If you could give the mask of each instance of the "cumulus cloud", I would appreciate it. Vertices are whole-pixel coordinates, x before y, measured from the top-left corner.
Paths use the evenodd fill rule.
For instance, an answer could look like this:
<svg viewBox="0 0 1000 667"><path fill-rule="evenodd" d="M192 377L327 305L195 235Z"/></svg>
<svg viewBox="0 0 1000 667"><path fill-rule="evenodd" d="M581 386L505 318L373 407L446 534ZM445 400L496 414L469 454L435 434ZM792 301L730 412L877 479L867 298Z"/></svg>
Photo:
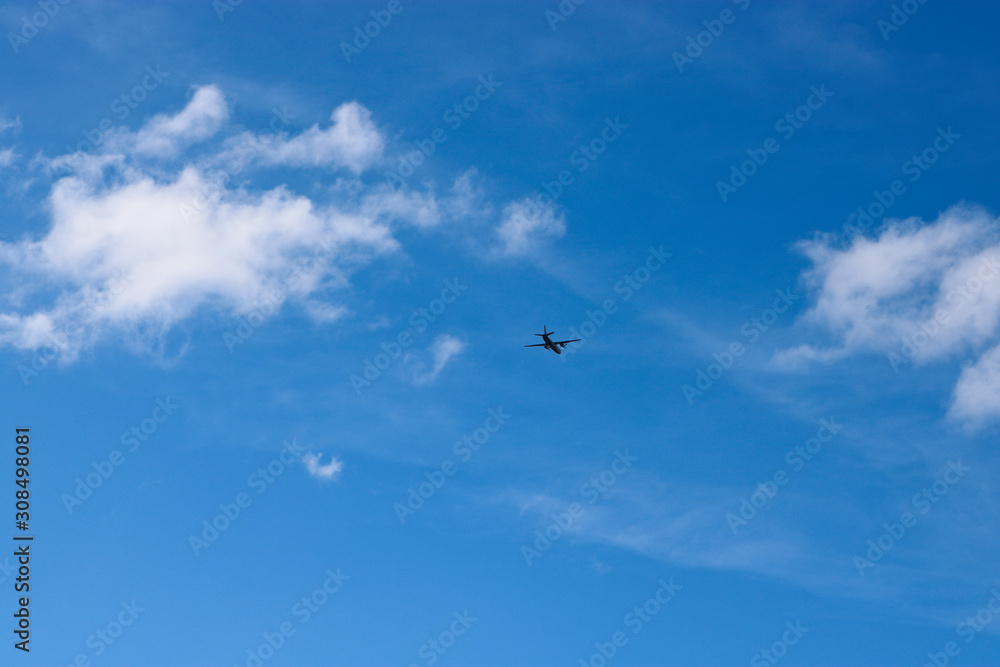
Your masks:
<svg viewBox="0 0 1000 667"><path fill-rule="evenodd" d="M432 344L431 349L433 357L433 366L427 373L418 373L414 378L415 384L427 384L432 383L451 359L462 352L465 348L465 343L456 337L445 334L437 336Z"/></svg>
<svg viewBox="0 0 1000 667"><path fill-rule="evenodd" d="M105 290L103 286L117 271L131 276L122 289L98 309L93 322L123 329L142 321L158 331L168 329L202 305L213 302L240 314L268 301L276 291L283 296L304 296L319 285L325 273L322 268L336 257L338 249L347 244L362 244L374 252L394 249L389 230L372 219L342 213L332 207L318 208L309 200L280 188L256 195L229 191L185 220L180 210L197 200L207 186L199 172L189 166L172 181L158 182L147 176L137 176L125 183L106 187L71 175L55 183L50 198L52 229L40 240L0 245L0 258L26 276L34 276L67 285L67 295L51 308L0 322L0 340L21 347L37 347L55 329L65 329L76 322L76 304L90 292ZM298 261L311 258L321 269L293 282L287 279Z"/></svg>
<svg viewBox="0 0 1000 667"><path fill-rule="evenodd" d="M549 240L562 237L566 230L564 215L551 205L543 205L528 197L509 204L504 209L501 223L496 231L501 243L501 252L507 255L518 256L529 255L536 251L540 245Z"/></svg>
<svg viewBox="0 0 1000 667"><path fill-rule="evenodd" d="M156 116L134 133L124 129L93 153L80 152L35 160L54 180L45 207L50 217L50 228L35 238L0 244L0 268L7 267L6 313L0 308L0 344L28 350L55 346L62 361L72 361L81 350L112 333L138 348L151 350L179 322L202 309L239 315L268 304L277 309L288 299L299 301L314 321L330 324L345 314L343 307L309 298L316 290L347 287L347 274L376 256L399 249L393 230L400 225L434 226L456 206L430 192L394 191L383 185L368 186L359 179L339 179L323 203L295 193L283 186L260 192L232 186L209 169L229 150L224 139L207 148L212 155L195 163L183 160L174 170L146 161L172 155L194 142L208 140L224 129L229 113L224 96L215 86L197 88L187 106L176 114ZM334 126L320 132L316 127L295 138L271 137L258 155L278 165L337 164L358 171L380 152L383 142L365 108L353 101L333 111ZM434 376L456 351L446 343L436 355Z"/></svg>
<svg viewBox="0 0 1000 667"><path fill-rule="evenodd" d="M326 480L330 480L335 479L342 469L343 463L335 457L331 457L330 461L325 464L320 464L322 457L322 453L317 454L313 453L306 453L302 459L306 466L308 472L311 476Z"/></svg>
<svg viewBox="0 0 1000 667"><path fill-rule="evenodd" d="M895 370L908 363L918 364L970 352L982 354L984 349L997 343L1000 331L1000 221L981 208L961 204L946 211L930 224L915 219L889 222L875 239L856 238L846 247L838 247L832 236L819 236L798 246L814 265L802 278L815 295L815 305L800 318L800 324L828 334L832 345L803 345L775 354L774 364L790 369L814 361L829 363L860 352L882 352ZM994 349L961 375L955 394L951 414L964 418L1000 411L1000 373L995 358L1000 356ZM975 395L981 391L993 396Z"/></svg>
<svg viewBox="0 0 1000 667"><path fill-rule="evenodd" d="M337 107L330 116L332 123L326 130L315 125L296 137L290 138L283 134L267 136L257 142L257 159L264 164L304 167L345 167L359 174L381 156L384 146L384 140L371 118L371 112L357 102L348 102Z"/></svg>
<svg viewBox="0 0 1000 667"><path fill-rule="evenodd" d="M208 85L196 89L192 99L182 111L173 115L159 115L150 120L142 129L133 135L126 132L120 133L115 139L120 142L130 142L132 151L139 154L154 156L171 156L185 146L208 139L219 131L228 118L228 107L222 93L216 86Z"/></svg>
<svg viewBox="0 0 1000 667"><path fill-rule="evenodd" d="M1000 414L1000 346L996 346L981 356L976 363L962 371L954 390L954 398L949 412L949 416L975 426Z"/></svg>

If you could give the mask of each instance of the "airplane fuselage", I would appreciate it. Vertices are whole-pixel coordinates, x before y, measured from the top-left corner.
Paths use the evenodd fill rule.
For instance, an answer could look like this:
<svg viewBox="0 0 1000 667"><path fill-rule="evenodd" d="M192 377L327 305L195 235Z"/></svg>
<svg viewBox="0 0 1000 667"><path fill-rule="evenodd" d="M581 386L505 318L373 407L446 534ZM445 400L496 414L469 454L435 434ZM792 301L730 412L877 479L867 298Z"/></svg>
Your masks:
<svg viewBox="0 0 1000 667"><path fill-rule="evenodd" d="M547 328L543 327L543 334L535 334L535 335L543 338L543 343L529 345L525 345L525 347L542 347L550 350L560 355L567 344L580 341L582 339L577 339L562 341L554 341L549 337L555 334L552 332L548 332Z"/></svg>

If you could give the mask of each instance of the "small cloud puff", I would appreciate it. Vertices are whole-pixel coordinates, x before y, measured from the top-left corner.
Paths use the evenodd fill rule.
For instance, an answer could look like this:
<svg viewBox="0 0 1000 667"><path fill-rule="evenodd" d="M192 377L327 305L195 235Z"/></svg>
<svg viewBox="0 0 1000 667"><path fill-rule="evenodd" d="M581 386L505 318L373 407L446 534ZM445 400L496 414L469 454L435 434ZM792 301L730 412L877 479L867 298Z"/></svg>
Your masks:
<svg viewBox="0 0 1000 667"><path fill-rule="evenodd" d="M20 117L10 118L0 115L0 134L5 134L9 129L13 134L17 134L22 130L22 125Z"/></svg>
<svg viewBox="0 0 1000 667"><path fill-rule="evenodd" d="M325 464L320 464L322 453L317 454L311 452L304 455L302 459L310 476L325 480L334 480L341 471L343 466L343 462L336 458L331 456L330 461Z"/></svg>
<svg viewBox="0 0 1000 667"><path fill-rule="evenodd" d="M429 372L415 374L414 383L420 385L432 383L451 359L462 352L465 348L465 343L458 338L445 334L437 337L431 347L433 358L433 367Z"/></svg>

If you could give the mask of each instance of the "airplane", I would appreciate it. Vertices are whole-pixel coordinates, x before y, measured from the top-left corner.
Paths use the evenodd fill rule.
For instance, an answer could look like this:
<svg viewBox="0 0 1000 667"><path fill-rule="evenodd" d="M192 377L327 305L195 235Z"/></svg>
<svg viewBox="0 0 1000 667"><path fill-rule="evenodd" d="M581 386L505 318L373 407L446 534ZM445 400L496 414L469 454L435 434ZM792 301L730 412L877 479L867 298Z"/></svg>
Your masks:
<svg viewBox="0 0 1000 667"><path fill-rule="evenodd" d="M549 337L556 332L548 332L546 326L543 326L543 334L534 334L537 336L543 337L544 343L540 344L527 345L524 347L543 347L551 350L557 354L561 354L561 350L569 343L580 341L581 339L576 339L564 341L552 341Z"/></svg>

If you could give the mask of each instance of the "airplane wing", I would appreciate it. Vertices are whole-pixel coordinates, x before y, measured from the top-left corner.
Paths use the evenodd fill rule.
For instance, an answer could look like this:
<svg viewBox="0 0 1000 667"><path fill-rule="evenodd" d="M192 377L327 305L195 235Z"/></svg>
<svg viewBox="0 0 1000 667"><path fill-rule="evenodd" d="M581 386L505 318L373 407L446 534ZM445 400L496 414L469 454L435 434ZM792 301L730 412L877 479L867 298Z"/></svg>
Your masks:
<svg viewBox="0 0 1000 667"><path fill-rule="evenodd" d="M554 344L563 345L573 342L577 342L583 340L581 339L572 339L574 340L560 341L555 341Z"/></svg>
<svg viewBox="0 0 1000 667"><path fill-rule="evenodd" d="M524 347L537 347L541 346L542 347L546 346L546 344L542 343L544 344L539 344L527 345Z"/></svg>

